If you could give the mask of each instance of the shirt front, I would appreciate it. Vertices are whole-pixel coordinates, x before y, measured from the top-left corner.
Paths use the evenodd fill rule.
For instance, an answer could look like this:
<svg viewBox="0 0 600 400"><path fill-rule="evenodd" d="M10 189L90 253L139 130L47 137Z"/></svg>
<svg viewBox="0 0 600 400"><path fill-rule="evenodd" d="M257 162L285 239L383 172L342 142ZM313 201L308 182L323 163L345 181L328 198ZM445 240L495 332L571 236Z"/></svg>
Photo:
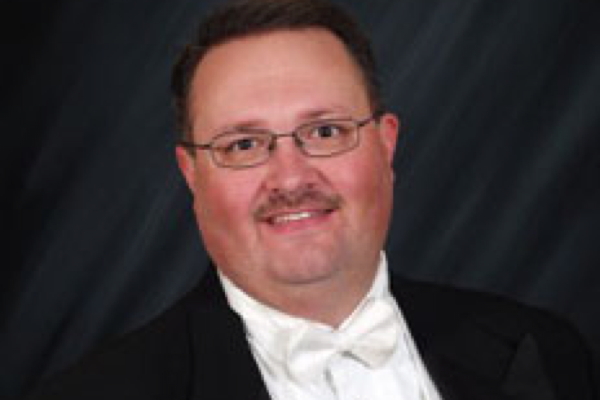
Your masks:
<svg viewBox="0 0 600 400"><path fill-rule="evenodd" d="M395 310L394 317L400 325L400 336L392 355L381 367L371 368L345 353L337 354L331 359L323 373L308 381L299 381L290 375L286 364L285 349L286 339L294 332L305 329L317 329L327 331L335 330L324 324L289 315L261 303L248 295L222 274L219 275L231 308L240 315L245 325L248 341L272 400L388 400L392 399L415 400L441 400L418 353L400 309L394 299ZM369 291L353 313L344 321L338 329L342 329L368 299L388 297L392 298L389 289L389 281L386 258L382 252L375 279Z"/></svg>

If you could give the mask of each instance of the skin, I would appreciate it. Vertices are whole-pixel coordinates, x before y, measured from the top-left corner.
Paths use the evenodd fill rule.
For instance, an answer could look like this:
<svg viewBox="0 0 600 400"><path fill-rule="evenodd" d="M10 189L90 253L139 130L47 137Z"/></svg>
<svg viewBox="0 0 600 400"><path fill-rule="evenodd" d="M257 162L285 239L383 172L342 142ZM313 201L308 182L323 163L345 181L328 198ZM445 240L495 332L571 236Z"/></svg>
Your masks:
<svg viewBox="0 0 600 400"><path fill-rule="evenodd" d="M181 147L176 150L178 164L193 195L195 213L205 246L219 270L244 291L263 303L290 314L337 326L350 314L364 296L372 283L387 232L392 206L393 180L392 163L399 123L394 115L386 114L376 123L370 123L360 129L360 146L347 153L329 158L305 157L290 138L280 139L268 162L256 167L238 170L216 167L207 151L198 151L193 156ZM190 93L190 119L194 141L203 144L226 129L239 126L254 126L287 133L305 122L321 118L342 117L367 118L372 112L363 79L357 66L341 42L330 32L317 28L265 33L228 41L209 50L196 69ZM273 200L283 197L289 200L286 204ZM334 204L326 199L337 199Z"/></svg>

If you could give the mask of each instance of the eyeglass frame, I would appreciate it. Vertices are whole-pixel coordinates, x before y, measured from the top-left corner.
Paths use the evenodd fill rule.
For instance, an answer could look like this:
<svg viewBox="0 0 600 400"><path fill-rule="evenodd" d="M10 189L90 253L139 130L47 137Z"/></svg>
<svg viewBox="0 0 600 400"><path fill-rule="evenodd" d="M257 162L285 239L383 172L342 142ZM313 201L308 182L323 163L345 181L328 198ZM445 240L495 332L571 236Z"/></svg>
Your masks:
<svg viewBox="0 0 600 400"><path fill-rule="evenodd" d="M222 168L237 169L243 169L256 167L267 162L276 148L277 140L283 137L292 137L296 145L304 156L315 158L323 158L332 157L346 153L358 147L360 143L360 129L370 123L379 119L384 114L381 112L375 112L368 117L359 120L350 117L346 118L328 118L320 120L309 121L298 126L291 131L278 133L265 128L261 128L262 133L269 136L267 148L267 155L263 160L250 164L236 165L224 164L218 161L215 156L214 143L222 137L236 133L244 133L239 128L228 130L214 136L207 143L196 143L192 141L182 140L178 140L178 145L188 149L198 149L208 151L213 162L217 166ZM327 154L310 154L303 145L303 140L298 136L298 132L304 128L311 125L336 121L353 122L355 125L355 133L356 139L354 144L346 149Z"/></svg>

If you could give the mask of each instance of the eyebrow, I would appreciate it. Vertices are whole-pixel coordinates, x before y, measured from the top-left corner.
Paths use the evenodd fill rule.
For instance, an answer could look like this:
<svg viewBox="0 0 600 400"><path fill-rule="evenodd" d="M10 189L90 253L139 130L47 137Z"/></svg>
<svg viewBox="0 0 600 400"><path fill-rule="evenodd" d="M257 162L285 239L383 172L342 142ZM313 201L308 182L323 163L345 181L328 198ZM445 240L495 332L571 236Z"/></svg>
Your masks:
<svg viewBox="0 0 600 400"><path fill-rule="evenodd" d="M301 124L315 120L326 118L337 118L349 116L351 113L347 108L339 106L330 106L332 107L327 107L311 109L300 113L297 124ZM225 125L219 132L223 132L239 130L254 129L266 129L265 126L267 125L266 120L260 119L247 119L249 120L244 120L234 123Z"/></svg>
<svg viewBox="0 0 600 400"><path fill-rule="evenodd" d="M350 114L349 110L348 110L343 107L330 107L332 108L322 109L310 110L304 113L300 114L300 121L307 121L322 118L324 117L329 118L336 118L342 116L340 115L346 116Z"/></svg>

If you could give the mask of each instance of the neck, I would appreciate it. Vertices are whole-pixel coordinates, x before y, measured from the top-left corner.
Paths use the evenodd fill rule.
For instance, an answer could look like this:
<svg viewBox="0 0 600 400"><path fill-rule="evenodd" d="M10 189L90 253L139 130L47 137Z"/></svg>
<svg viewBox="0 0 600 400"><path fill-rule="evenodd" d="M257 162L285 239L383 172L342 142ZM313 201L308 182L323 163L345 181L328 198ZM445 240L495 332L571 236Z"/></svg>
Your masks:
<svg viewBox="0 0 600 400"><path fill-rule="evenodd" d="M287 314L313 321L319 322L335 328L339 327L353 312L368 292L371 286L372 280L359 287L355 287L351 290L346 286L342 286L335 288L329 287L321 287L300 288L296 290L288 290L286 295L281 296L269 305Z"/></svg>
<svg viewBox="0 0 600 400"><path fill-rule="evenodd" d="M377 272L377 268L361 269L359 274L341 279L334 279L308 283L280 285L273 289L269 290L263 285L260 289L253 291L250 285L245 286L235 283L238 288L255 300L285 314L317 322L336 328L340 326L352 313L368 293L372 286Z"/></svg>

